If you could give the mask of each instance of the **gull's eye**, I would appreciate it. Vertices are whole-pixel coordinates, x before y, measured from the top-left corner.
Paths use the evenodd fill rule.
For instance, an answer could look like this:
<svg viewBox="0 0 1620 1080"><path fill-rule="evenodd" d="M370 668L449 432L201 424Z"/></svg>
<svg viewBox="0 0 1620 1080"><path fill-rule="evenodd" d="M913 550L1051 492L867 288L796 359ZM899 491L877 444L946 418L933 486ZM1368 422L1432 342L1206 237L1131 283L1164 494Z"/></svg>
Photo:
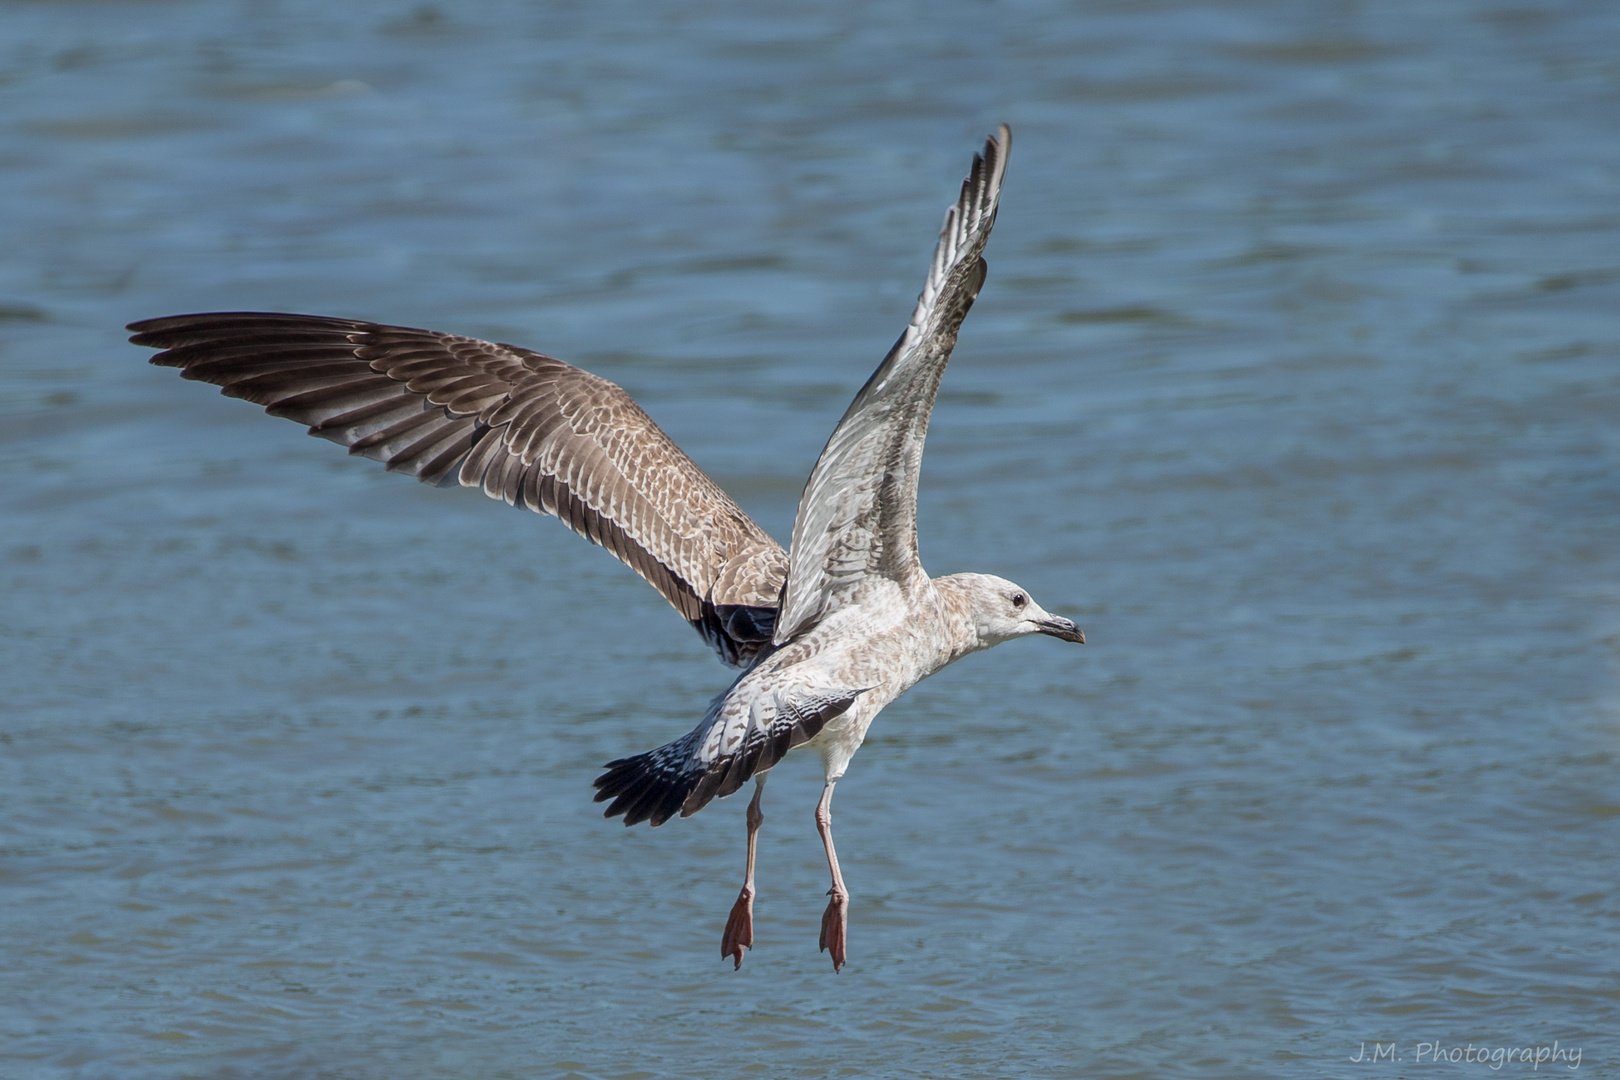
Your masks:
<svg viewBox="0 0 1620 1080"><path fill-rule="evenodd" d="M1015 608L1023 608L1027 602L1027 597L1022 593L1015 593L1010 600Z"/></svg>

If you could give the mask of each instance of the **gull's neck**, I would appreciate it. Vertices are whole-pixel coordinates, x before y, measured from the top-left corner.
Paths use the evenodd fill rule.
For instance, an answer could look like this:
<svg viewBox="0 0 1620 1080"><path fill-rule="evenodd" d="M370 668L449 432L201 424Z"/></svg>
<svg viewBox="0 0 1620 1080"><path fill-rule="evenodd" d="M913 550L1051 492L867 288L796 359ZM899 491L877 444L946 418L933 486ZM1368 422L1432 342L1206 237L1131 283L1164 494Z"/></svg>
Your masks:
<svg viewBox="0 0 1620 1080"><path fill-rule="evenodd" d="M964 583L953 575L934 579L930 582L938 599L942 626L944 632L946 657L942 666L989 645L980 639L973 613L973 602Z"/></svg>

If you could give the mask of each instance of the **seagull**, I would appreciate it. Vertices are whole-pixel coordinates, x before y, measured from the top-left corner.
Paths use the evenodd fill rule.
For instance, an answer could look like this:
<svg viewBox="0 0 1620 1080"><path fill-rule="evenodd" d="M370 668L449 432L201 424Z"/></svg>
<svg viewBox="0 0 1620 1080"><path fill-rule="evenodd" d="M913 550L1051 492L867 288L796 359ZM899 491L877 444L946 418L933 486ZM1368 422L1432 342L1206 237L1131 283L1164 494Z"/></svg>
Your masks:
<svg viewBox="0 0 1620 1080"><path fill-rule="evenodd" d="M956 202L948 208L924 287L906 329L836 425L803 490L788 551L784 551L614 383L530 349L438 332L321 316L244 312L181 315L131 323L132 343L161 349L150 361L308 427L309 432L429 484L476 488L511 505L556 517L630 566L660 593L739 674L690 733L653 750L607 763L594 796L628 826L689 816L751 780L744 882L722 934L721 954L739 968L754 943L755 856L768 770L800 746L818 751L826 780L814 814L832 880L819 941L838 972L846 962L848 897L831 831L831 795L878 713L910 687L964 655L1036 633L1083 645L1084 634L1071 620L1049 613L1013 581L977 572L930 578L918 559L916 511L921 454L935 396L962 322L987 277L982 253L995 219L1011 135L1003 124L974 159Z"/></svg>

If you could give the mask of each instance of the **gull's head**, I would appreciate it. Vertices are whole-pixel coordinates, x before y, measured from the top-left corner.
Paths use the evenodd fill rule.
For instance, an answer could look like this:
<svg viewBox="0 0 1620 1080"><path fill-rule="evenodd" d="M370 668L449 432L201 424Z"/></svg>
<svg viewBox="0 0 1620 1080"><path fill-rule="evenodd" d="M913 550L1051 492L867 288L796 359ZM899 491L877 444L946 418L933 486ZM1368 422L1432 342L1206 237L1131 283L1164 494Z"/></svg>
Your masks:
<svg viewBox="0 0 1620 1080"><path fill-rule="evenodd" d="M1019 585L1000 577L972 573L952 575L940 581L951 581L953 590L967 601L968 614L976 631L979 647L988 647L1015 638L1036 634L1043 634L1084 645L1084 634L1074 622L1047 612Z"/></svg>

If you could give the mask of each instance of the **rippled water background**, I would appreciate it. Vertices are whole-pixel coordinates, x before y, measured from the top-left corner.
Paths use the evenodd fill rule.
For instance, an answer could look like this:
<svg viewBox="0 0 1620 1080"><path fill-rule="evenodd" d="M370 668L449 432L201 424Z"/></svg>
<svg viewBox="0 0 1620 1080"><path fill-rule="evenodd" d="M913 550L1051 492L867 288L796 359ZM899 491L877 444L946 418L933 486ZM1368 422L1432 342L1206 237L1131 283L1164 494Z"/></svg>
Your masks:
<svg viewBox="0 0 1620 1080"><path fill-rule="evenodd" d="M1616 642L1620 642L1620 8L1604 3L447 4L149 2L0 4L0 1075L8 1077L1323 1077L1530 1073L1414 1062L1420 1044L1580 1047L1583 1075L1620 1075ZM999 571L1087 628L1089 647L1025 641L961 662L887 710L838 793L839 842L853 894L850 965L837 977L814 947L826 880L810 813L820 781L813 758L784 764L766 802L757 952L734 974L717 949L743 861L740 799L652 832L603 821L587 795L599 763L683 733L728 677L651 589L560 527L462 492L427 491L145 362L119 328L134 317L238 307L355 315L524 342L618 380L779 539L822 440L908 314L943 210L982 135L1005 118L1016 139L988 280L946 379L925 464L921 533L929 569ZM1351 1063L1372 1041L1396 1042L1404 1062Z"/></svg>

